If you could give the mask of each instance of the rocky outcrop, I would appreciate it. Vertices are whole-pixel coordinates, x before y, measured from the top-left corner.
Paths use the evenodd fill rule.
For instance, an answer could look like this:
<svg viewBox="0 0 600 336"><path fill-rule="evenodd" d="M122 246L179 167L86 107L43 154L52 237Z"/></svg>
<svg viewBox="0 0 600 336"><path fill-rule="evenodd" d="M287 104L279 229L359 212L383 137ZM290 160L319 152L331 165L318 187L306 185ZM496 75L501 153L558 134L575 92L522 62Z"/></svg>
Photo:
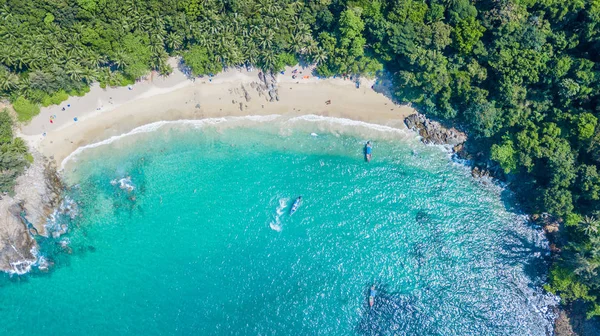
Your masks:
<svg viewBox="0 0 600 336"><path fill-rule="evenodd" d="M247 101L245 102L249 102L251 99L251 97L249 93L243 84L242 86L241 84L241 88L243 92L245 100Z"/></svg>
<svg viewBox="0 0 600 336"><path fill-rule="evenodd" d="M20 274L28 272L32 265L37 259L35 255L36 246L35 235L46 235L45 228L46 219L61 202L61 194L64 187L53 163L48 161L37 151L29 149L35 160L16 181L14 198L6 195L0 200L0 213L4 214L0 219L0 270Z"/></svg>
<svg viewBox="0 0 600 336"><path fill-rule="evenodd" d="M404 121L407 128L414 130L422 137L422 141L426 144L448 144L454 146L464 143L467 139L466 133L461 132L454 128L446 128L436 121L431 121L422 114L416 113L406 117Z"/></svg>
<svg viewBox="0 0 600 336"><path fill-rule="evenodd" d="M553 216L547 213L543 213L541 214L534 214L530 216L531 221L542 227L550 244L550 248L551 254L553 258L557 258L561 251L560 246L565 246L567 243L567 238L564 233L564 224L563 219L559 217Z"/></svg>
<svg viewBox="0 0 600 336"><path fill-rule="evenodd" d="M269 102L279 101L276 77L272 73L264 74L260 71L258 75L260 82L256 83L252 83L251 86L257 90L260 96L264 96Z"/></svg>
<svg viewBox="0 0 600 336"><path fill-rule="evenodd" d="M37 260L34 254L35 241L27 229L27 225L21 217L22 209L22 205L13 201L11 197L4 197L0 203L0 211L4 214L0 220L0 269L7 272L19 274L27 273L30 269L32 264Z"/></svg>

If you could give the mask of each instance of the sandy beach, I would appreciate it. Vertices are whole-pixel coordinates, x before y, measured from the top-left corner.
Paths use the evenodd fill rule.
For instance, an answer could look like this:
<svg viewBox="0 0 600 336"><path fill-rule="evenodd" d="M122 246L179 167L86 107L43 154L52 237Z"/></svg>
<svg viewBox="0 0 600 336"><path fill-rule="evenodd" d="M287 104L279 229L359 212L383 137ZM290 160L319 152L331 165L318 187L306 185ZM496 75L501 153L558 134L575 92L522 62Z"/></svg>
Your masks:
<svg viewBox="0 0 600 336"><path fill-rule="evenodd" d="M230 69L211 77L190 79L176 67L169 77L152 76L129 87L103 89L95 85L85 97L72 97L61 104L45 108L29 123L21 126L20 135L44 155L60 165L65 158L79 147L98 142L130 131L137 127L158 121L201 119L227 116L270 115L274 114L292 116L311 114L350 119L399 128L404 128L403 118L415 111L411 107L395 104L381 92L386 88L374 86L375 81L362 79L359 87L350 79L319 79L311 75L312 69L299 67L286 68L285 73L277 75L279 101L269 102L267 95L254 88L259 81L259 70ZM178 60L172 59L174 65ZM294 69L296 77L292 78Z"/></svg>

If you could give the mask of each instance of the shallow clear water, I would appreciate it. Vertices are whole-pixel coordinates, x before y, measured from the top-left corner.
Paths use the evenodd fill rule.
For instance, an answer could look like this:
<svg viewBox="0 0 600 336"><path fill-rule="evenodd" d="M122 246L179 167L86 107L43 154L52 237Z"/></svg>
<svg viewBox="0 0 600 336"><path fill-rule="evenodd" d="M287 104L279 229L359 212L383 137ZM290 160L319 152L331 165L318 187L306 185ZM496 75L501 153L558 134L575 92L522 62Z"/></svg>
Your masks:
<svg viewBox="0 0 600 336"><path fill-rule="evenodd" d="M411 134L354 123L352 128L340 120L311 117L289 121L282 118L266 121L239 119L224 121L164 124L153 132L143 132L79 153L64 169L72 186L69 196L78 203L77 217L59 216L55 224L69 224L69 233L59 238L40 240L41 253L56 263L51 272L0 278L0 334L21 335L363 335L544 335L549 326L544 306L551 300L540 292L547 244L539 231L529 226L512 208L510 197L498 187L473 180L466 168L452 162L441 148L422 146ZM363 161L362 147L366 138L374 140L374 159L370 164ZM368 307L367 295L370 284L376 284L378 292L373 309ZM299 194L305 199L297 212L289 217L289 206Z"/></svg>

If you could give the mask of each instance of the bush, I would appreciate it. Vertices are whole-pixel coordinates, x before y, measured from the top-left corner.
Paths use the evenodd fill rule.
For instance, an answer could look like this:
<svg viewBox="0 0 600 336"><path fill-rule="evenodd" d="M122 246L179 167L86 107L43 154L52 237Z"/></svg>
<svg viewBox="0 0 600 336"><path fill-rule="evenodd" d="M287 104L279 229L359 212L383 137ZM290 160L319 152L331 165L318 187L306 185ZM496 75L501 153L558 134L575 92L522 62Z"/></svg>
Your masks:
<svg viewBox="0 0 600 336"><path fill-rule="evenodd" d="M86 94L90 92L90 87L88 85L84 85L78 90L76 96L80 96L80 97L85 95Z"/></svg>
<svg viewBox="0 0 600 336"><path fill-rule="evenodd" d="M135 80L127 77L123 76L120 80L118 84L118 86L124 86L131 85L135 84Z"/></svg>
<svg viewBox="0 0 600 336"><path fill-rule="evenodd" d="M31 102L25 98L20 95L13 103L13 107L17 114L18 120L21 122L25 122L31 120L32 118L40 113L40 107L36 104Z"/></svg>
<svg viewBox="0 0 600 336"><path fill-rule="evenodd" d="M580 215L576 213L570 213L565 216L565 224L568 226L577 226L583 219L584 218Z"/></svg>
<svg viewBox="0 0 600 336"><path fill-rule="evenodd" d="M505 137L502 145L494 144L491 148L491 158L495 161L499 163L505 173L509 173L516 170L517 167L516 152L513 145L513 141L506 137Z"/></svg>
<svg viewBox="0 0 600 336"><path fill-rule="evenodd" d="M560 294L560 296L567 304L578 299L582 299L586 301L591 301L595 300L595 297L589 294L589 287L578 281L574 273L566 268L559 266L554 266L550 273L550 283L544 286L546 290L554 294Z"/></svg>
<svg viewBox="0 0 600 336"><path fill-rule="evenodd" d="M10 115L9 114L7 109L5 109L0 112L0 145L11 142L13 137L12 123L12 119Z"/></svg>
<svg viewBox="0 0 600 336"><path fill-rule="evenodd" d="M281 53L283 54L279 54L277 58L277 62L275 66L275 71L279 71L283 70L286 66L292 66L297 65L298 61L295 55L288 53Z"/></svg>
<svg viewBox="0 0 600 336"><path fill-rule="evenodd" d="M68 99L69 96L65 91L61 90L51 95L46 95L42 100L41 104L45 107L52 105L58 105L64 101Z"/></svg>
<svg viewBox="0 0 600 336"><path fill-rule="evenodd" d="M207 49L199 46L195 46L186 51L183 55L183 60L186 65L191 69L193 75L196 76L212 74L216 74L222 70L222 64L216 61L213 55L209 53Z"/></svg>

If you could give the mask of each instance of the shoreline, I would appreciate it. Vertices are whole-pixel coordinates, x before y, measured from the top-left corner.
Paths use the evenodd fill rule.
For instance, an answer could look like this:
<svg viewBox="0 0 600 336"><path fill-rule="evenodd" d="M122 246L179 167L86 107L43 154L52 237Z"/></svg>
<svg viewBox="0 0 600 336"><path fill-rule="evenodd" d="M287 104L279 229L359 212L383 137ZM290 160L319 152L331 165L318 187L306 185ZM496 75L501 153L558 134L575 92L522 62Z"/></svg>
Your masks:
<svg viewBox="0 0 600 336"><path fill-rule="evenodd" d="M287 67L284 74L276 75L277 100L269 101L269 95L260 86L263 82L258 70L229 69L214 76L190 80L177 67L170 76L156 80L157 84L145 82L137 83L130 88L124 87L103 89L96 85L84 97L71 97L60 105L43 108L40 114L21 127L18 135L24 138L31 146L56 163L59 168L64 159L79 148L106 140L110 138L128 133L139 127L159 121L198 120L211 118L276 115L291 117L307 115L342 118L396 128L405 129L404 118L416 112L412 107L396 104L389 98L373 89L374 80L369 81L361 80L361 85L357 88L356 82L342 79L320 79L313 77L292 79L292 70L296 69L304 74L311 73L312 68ZM113 104L98 106L99 102L108 101L111 97ZM50 116L56 116L50 124Z"/></svg>
<svg viewBox="0 0 600 336"><path fill-rule="evenodd" d="M132 90L125 88L102 89L98 86L93 87L89 97L111 97L117 92L129 94L128 98L107 108L94 109L88 96L70 98L61 105L46 108L28 124L20 129L19 136L25 138L32 147L53 162L60 170L66 162L80 151L116 140L146 126L161 123L172 123L234 117L261 117L274 116L291 119L309 116L317 118L338 118L385 127L395 130L405 130L419 136L419 130L410 130L405 124L405 118L418 112L411 107L395 104L392 100L372 88L373 81L364 83L358 89L353 82L340 79L314 79L304 82L281 75L277 76L278 101L269 102L266 95L252 86L260 82L258 71L250 72L233 68L213 77L198 78L195 82L188 79L174 81L171 86L161 87L146 83L132 86ZM53 113L57 113L66 112L56 118L61 122L49 124L46 118ZM56 112L62 105L72 104L68 110ZM69 113L78 114L77 121L69 120ZM185 76L176 68L174 78ZM286 75L293 69L287 68Z"/></svg>
<svg viewBox="0 0 600 336"><path fill-rule="evenodd" d="M0 200L0 208L8 215L0 225L0 234L8 235L21 245L17 245L0 242L0 252L4 251L8 259L0 268L10 273L25 274L37 261L37 244L28 230L33 230L42 236L47 236L46 227L53 211L62 205L61 192L62 179L57 173L65 159L78 151L115 137L120 137L149 124L162 122L195 121L218 118L277 115L290 118L309 115L346 119L399 129L406 129L403 118L415 112L414 108L396 104L382 93L387 90L386 81L378 87L373 85L375 80L360 80L360 87L353 81L339 78L322 79L312 76L313 68L296 66L286 68L285 73L273 77L264 75L259 71L236 68L225 70L217 75L191 79L186 76L178 66L179 60L173 57L170 62L174 69L171 75L164 77L156 77L152 73L149 80L142 80L129 87L117 87L102 89L96 82L87 94L81 97L73 96L60 104L42 108L39 114L26 124L21 124L15 131L15 135L24 139L34 157L34 161L19 178L15 187L15 196L4 195ZM292 78L293 70L298 78ZM24 266L14 266L22 262Z"/></svg>

